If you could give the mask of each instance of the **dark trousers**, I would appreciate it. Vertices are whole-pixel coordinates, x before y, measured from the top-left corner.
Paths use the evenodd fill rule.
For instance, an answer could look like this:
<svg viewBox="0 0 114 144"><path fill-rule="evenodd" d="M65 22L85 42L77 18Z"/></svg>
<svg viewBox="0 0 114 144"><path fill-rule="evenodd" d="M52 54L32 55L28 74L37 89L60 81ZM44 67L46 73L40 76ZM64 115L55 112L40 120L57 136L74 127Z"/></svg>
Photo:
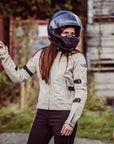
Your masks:
<svg viewBox="0 0 114 144"><path fill-rule="evenodd" d="M29 136L28 143L26 144L48 144L50 140L52 137L53 136L54 136L54 140L55 144L73 144L76 133L77 127L77 123L75 126L73 130L73 133L69 136L61 136L60 132L64 123L67 118L69 114L69 111L63 110L43 110L39 109L37 112L32 128Z"/></svg>

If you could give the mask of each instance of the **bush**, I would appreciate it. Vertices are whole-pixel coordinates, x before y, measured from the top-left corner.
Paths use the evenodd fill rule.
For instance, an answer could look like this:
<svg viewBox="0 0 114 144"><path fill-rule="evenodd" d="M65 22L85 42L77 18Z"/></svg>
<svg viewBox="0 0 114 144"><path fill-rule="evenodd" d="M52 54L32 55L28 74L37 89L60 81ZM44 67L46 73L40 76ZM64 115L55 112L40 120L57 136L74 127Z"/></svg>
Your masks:
<svg viewBox="0 0 114 144"><path fill-rule="evenodd" d="M14 102L12 103L16 103L18 100L19 90L20 86L18 85L14 85L10 80L6 74L7 73L4 72L0 73L0 107L6 106L8 104Z"/></svg>

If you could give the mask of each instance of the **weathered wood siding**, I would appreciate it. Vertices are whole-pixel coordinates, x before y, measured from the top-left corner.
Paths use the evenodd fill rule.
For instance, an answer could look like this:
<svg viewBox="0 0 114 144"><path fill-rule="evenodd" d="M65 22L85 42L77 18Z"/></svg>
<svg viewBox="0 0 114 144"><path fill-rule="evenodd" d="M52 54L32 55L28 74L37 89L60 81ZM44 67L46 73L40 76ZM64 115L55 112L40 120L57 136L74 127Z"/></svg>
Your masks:
<svg viewBox="0 0 114 144"><path fill-rule="evenodd" d="M98 23L94 23L94 25L88 25L87 29L88 39L87 43L88 47L88 51L90 54L90 60L97 60L99 58L98 54L99 48L101 53L100 58L103 59L114 59L114 24L112 23L105 23L101 24L101 30L102 36L99 35L99 25ZM100 44L100 49L99 47Z"/></svg>
<svg viewBox="0 0 114 144"><path fill-rule="evenodd" d="M114 11L114 0L93 0L93 15L95 16L97 16L100 15L98 16L103 15L101 16L105 15L109 15L110 16Z"/></svg>
<svg viewBox="0 0 114 144"><path fill-rule="evenodd" d="M114 97L114 0L88 0L89 4L92 4L88 7L90 7L88 16L89 16L88 20L87 31L87 59L89 67L89 71L90 70L94 72L94 88L95 94L99 96L104 99L107 97Z"/></svg>
<svg viewBox="0 0 114 144"><path fill-rule="evenodd" d="M106 61L112 64L114 64L113 61L114 63L114 15L113 17L114 11L114 0L91 0L92 8L89 11L89 13L92 13L91 17L92 19L92 23L88 23L87 28L87 58L89 62L89 68L94 71L98 70L97 65L97 64L101 64L101 68L103 71L103 69L106 70L106 66L104 69L103 66L105 65L102 65L103 62ZM109 69L114 70L114 66L110 65L110 68L107 68L107 70ZM87 15L90 16L90 14Z"/></svg>
<svg viewBox="0 0 114 144"><path fill-rule="evenodd" d="M98 64L101 64L101 68L103 72L103 70L107 71L110 70L114 70L114 29L114 24L112 23L101 23L100 27L98 22L97 24L96 22L93 24L88 24L87 29L87 33L88 37L87 42L88 49L87 51L89 58L89 65L90 69L94 71L98 71L99 67L98 69ZM105 63L110 65L109 66L107 65L107 67L104 62L105 61L107 62ZM101 34L98 32L101 31ZM103 66L102 63L103 63L104 63ZM109 64L113 64L113 65L111 65Z"/></svg>
<svg viewBox="0 0 114 144"><path fill-rule="evenodd" d="M114 97L114 73L113 73L107 72L109 73L94 73L94 89L95 93L103 99L105 99L105 97Z"/></svg>

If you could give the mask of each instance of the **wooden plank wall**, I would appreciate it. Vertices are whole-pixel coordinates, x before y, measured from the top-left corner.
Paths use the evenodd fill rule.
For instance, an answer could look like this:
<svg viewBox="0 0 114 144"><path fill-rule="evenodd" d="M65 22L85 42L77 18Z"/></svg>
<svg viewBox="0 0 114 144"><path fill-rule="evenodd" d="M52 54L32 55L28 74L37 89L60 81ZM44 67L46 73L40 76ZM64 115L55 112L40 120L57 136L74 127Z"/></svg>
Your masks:
<svg viewBox="0 0 114 144"><path fill-rule="evenodd" d="M111 64L109 63L114 64L114 16L112 16L113 12L114 4L114 0L93 0L93 10L92 8L93 15L92 20L93 18L93 23L87 25L87 54L89 62L89 66L90 70L97 71L98 71L98 69L97 67L99 62L102 66L101 67L102 71L104 69L106 70L106 65L105 68L102 67L106 64L104 62L105 60L107 65L108 62L110 66L107 67L107 70L112 69L110 70L114 70L114 66L110 65ZM111 68L108 67L112 66L111 67ZM103 66L102 64L103 62Z"/></svg>
<svg viewBox="0 0 114 144"><path fill-rule="evenodd" d="M114 15L114 0L92 0L93 2L93 9L91 9L92 15L92 22L87 24L87 59L89 66L89 70L93 72L94 72L94 90L95 94L99 96L103 99L106 100L107 97L113 97L114 99Z"/></svg>
<svg viewBox="0 0 114 144"><path fill-rule="evenodd" d="M99 14L99 16L101 15L104 16L102 15L106 16L110 16L113 12L114 14L114 0L93 0L93 16L98 16Z"/></svg>
<svg viewBox="0 0 114 144"><path fill-rule="evenodd" d="M107 72L109 73L94 73L94 90L97 95L101 97L101 99L104 99L104 101L106 97L114 97L114 73L113 73Z"/></svg>
<svg viewBox="0 0 114 144"><path fill-rule="evenodd" d="M90 54L90 60L97 60L98 58L98 56L99 44L101 40L101 49L100 47L101 51L100 49L101 53L101 59L114 59L114 24L112 23L102 23L101 26L101 30L102 36L99 35L99 23L94 23L94 25L88 25L87 29L88 33L87 32L88 36L88 40L87 43L88 47L88 51Z"/></svg>

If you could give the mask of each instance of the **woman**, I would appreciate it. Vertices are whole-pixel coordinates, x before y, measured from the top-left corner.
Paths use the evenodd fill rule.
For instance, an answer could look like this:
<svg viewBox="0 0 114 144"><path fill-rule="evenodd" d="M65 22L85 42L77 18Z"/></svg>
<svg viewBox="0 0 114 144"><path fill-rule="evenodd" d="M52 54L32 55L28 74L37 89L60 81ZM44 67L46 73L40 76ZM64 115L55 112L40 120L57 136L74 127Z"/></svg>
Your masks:
<svg viewBox="0 0 114 144"><path fill-rule="evenodd" d="M83 28L79 19L75 14L69 11L59 11L53 15L49 22L48 27L48 35L51 42L49 46L42 49L38 50L35 54L21 70L19 70L10 57L7 49L1 41L0 44L0 55L4 68L11 79L15 83L19 83L24 81L30 78L36 71L39 81L40 89L37 107L38 110L33 124L27 144L48 144L52 136L54 137L55 144L73 144L77 128L77 122L80 117L84 107L86 101L87 95L87 89L86 85L87 81L87 69L86 62L84 56L75 48L79 42L80 38L80 32Z"/></svg>

